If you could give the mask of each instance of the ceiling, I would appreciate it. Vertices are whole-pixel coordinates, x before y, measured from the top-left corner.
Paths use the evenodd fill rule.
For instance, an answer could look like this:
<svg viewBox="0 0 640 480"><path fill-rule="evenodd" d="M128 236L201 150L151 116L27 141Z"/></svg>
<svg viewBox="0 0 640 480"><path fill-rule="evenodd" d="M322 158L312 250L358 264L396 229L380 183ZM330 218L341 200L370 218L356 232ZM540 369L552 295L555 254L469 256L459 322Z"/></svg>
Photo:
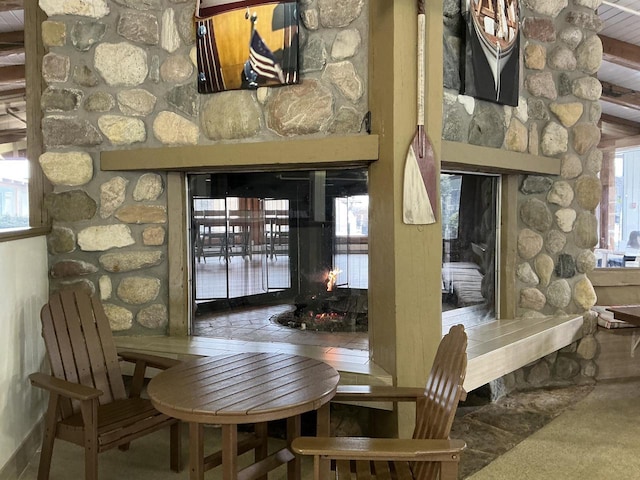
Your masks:
<svg viewBox="0 0 640 480"><path fill-rule="evenodd" d="M603 43L604 57L598 76L603 84L602 107L602 146L626 146L630 144L640 145L640 29L637 25L640 20L640 0L602 0L602 5L597 9L604 26L600 34ZM2 151L7 151L7 147L2 148L2 144L14 143L26 139L25 88L24 17L23 0L0 0L0 153L6 158Z"/></svg>

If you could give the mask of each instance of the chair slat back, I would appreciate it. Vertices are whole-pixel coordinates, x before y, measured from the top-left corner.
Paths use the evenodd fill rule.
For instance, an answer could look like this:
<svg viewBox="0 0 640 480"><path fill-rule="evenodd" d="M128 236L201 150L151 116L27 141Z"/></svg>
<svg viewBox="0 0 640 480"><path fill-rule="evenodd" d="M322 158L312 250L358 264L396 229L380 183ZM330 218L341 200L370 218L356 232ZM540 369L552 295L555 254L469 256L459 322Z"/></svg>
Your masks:
<svg viewBox="0 0 640 480"><path fill-rule="evenodd" d="M425 389L425 397L418 402L416 416L416 426L414 432L414 438L432 439L448 439L458 404L464 391L463 384L466 373L467 359L467 338L463 325L454 325L440 342ZM439 464L432 462L417 462L412 465L415 480L430 480L438 478Z"/></svg>
<svg viewBox="0 0 640 480"><path fill-rule="evenodd" d="M99 300L80 290L65 290L52 295L49 301L41 310L41 317L44 339L53 375L68 381L94 387L104 391L99 403L108 403L116 399L126 398L126 394L113 338L107 317ZM64 400L60 406L63 419L78 410L78 406Z"/></svg>

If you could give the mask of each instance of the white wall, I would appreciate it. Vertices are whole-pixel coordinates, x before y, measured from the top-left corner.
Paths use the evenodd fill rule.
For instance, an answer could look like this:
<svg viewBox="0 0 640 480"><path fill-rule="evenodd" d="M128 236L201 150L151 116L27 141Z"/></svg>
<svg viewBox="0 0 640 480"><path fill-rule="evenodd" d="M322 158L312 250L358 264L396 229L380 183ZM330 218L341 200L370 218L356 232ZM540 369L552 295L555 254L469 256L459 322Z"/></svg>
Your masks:
<svg viewBox="0 0 640 480"><path fill-rule="evenodd" d="M39 311L48 298L47 252L45 236L0 243L0 472L6 466L42 416L46 405L46 396L40 391L29 384L28 375L35 371L41 370L44 363L45 353L44 345L40 332Z"/></svg>

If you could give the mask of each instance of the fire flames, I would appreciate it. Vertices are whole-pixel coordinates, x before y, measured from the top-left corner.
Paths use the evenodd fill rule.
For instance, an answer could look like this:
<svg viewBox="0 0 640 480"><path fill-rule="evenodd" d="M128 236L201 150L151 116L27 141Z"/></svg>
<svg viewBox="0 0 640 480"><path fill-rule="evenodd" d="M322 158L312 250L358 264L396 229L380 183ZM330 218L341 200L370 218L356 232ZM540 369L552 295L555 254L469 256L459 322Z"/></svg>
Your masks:
<svg viewBox="0 0 640 480"><path fill-rule="evenodd" d="M333 269L328 272L327 277L327 291L332 291L337 279L338 274L341 273L341 269Z"/></svg>

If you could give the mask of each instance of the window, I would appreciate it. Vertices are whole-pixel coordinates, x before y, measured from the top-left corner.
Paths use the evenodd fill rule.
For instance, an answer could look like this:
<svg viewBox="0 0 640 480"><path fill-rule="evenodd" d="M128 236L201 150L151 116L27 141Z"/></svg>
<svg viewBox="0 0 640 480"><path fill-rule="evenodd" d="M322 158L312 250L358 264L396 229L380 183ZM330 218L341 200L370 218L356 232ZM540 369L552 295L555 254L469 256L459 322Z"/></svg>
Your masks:
<svg viewBox="0 0 640 480"><path fill-rule="evenodd" d="M597 213L599 221L599 243L595 250L598 267L610 268L625 267L639 267L640 247L640 148L618 150L613 159L603 162L603 167L601 173L601 179L603 186L603 197Z"/></svg>

